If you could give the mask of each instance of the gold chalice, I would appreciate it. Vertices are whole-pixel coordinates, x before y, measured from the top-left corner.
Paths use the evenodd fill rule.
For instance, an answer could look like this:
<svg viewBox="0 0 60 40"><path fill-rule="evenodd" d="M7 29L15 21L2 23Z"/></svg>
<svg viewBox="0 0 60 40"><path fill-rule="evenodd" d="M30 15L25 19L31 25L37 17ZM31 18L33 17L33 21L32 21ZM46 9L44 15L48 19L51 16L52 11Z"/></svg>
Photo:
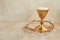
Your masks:
<svg viewBox="0 0 60 40"><path fill-rule="evenodd" d="M52 31L52 30L54 27L53 23L49 22L50 21L45 21L44 19L46 16L49 10L49 9L45 7L40 7L42 8L38 8L37 11L38 14L41 20L36 21L38 20L34 20L27 24L24 28L26 28L32 31L41 32L39 33L48 32ZM33 23L35 22L40 22L40 25L37 26L33 29L27 26ZM47 25L47 23L48 23L48 24ZM48 27L48 25L49 25L49 26Z"/></svg>
<svg viewBox="0 0 60 40"><path fill-rule="evenodd" d="M40 23L41 25L36 27L35 30L38 31L42 32L48 30L45 26L44 28L43 22L44 24L43 20L46 16L49 9L47 8L38 8L37 10L38 14L41 19Z"/></svg>

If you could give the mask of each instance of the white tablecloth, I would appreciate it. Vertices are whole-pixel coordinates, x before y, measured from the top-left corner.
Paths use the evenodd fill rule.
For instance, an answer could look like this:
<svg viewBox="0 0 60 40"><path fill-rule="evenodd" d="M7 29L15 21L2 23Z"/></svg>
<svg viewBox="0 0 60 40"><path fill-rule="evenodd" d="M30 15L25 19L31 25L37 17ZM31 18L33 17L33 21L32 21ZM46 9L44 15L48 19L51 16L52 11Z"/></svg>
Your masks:
<svg viewBox="0 0 60 40"><path fill-rule="evenodd" d="M26 23L27 22L0 22L0 40L60 40L60 29L59 25L55 25L55 27L52 32L45 34L47 33L41 33L29 32L24 31L23 28Z"/></svg>

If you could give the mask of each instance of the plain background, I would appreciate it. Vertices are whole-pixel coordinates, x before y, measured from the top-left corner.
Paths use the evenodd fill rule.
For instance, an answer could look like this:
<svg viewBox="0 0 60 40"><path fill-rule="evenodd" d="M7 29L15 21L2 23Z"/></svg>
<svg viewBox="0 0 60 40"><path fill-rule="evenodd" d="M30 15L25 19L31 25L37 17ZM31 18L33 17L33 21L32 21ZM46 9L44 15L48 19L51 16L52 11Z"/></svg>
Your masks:
<svg viewBox="0 0 60 40"><path fill-rule="evenodd" d="M60 40L60 0L0 0L0 40ZM50 33L44 35L43 33L42 35L38 33L37 34L34 32L30 33L32 32L27 32L23 31L22 27L24 27L26 23L27 22L33 20L39 20L40 19L36 11L37 7L38 9L40 7L48 7L49 9L48 13L45 19L46 20L53 22L55 26L52 32L48 32Z"/></svg>
<svg viewBox="0 0 60 40"><path fill-rule="evenodd" d="M0 0L0 22L7 22L5 21L9 22L22 21L24 22L29 20L32 19L39 19L38 14L37 16L36 8L43 7L48 7L49 9L48 15L47 15L45 19L51 21L55 22L59 24L60 24L59 20L60 22L60 8L58 7L60 7L59 3L60 5L60 0Z"/></svg>

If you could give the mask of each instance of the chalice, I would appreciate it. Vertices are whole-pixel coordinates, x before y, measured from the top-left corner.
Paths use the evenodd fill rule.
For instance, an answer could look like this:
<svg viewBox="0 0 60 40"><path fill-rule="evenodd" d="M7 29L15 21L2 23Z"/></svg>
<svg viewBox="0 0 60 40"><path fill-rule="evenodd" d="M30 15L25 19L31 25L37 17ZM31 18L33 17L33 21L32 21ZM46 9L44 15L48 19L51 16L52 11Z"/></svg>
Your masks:
<svg viewBox="0 0 60 40"><path fill-rule="evenodd" d="M42 33L47 32L53 31L52 30L54 27L53 23L52 23L49 21L45 21L44 19L46 16L49 10L49 9L45 7L41 7L37 9L38 17L39 15L40 20L33 20L28 23L28 24L23 28L28 29L32 31L38 32ZM33 23L35 22L39 22L40 24L34 27L36 28L33 29L28 26Z"/></svg>

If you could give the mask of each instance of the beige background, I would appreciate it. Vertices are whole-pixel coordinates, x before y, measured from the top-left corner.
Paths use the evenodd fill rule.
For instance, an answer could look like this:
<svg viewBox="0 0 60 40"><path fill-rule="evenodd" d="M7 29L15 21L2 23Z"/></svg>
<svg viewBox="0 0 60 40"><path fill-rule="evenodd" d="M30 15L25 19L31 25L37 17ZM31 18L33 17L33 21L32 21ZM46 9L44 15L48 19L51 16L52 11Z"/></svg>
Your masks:
<svg viewBox="0 0 60 40"><path fill-rule="evenodd" d="M0 40L60 40L60 0L0 0ZM48 7L49 9L49 10L48 14L45 19L50 21L54 23L55 27L51 33L45 34L32 33L28 33L24 32L22 28L23 28L27 21L28 22L30 20L36 19L40 19L39 18L37 14L36 9L37 8L40 7Z"/></svg>

